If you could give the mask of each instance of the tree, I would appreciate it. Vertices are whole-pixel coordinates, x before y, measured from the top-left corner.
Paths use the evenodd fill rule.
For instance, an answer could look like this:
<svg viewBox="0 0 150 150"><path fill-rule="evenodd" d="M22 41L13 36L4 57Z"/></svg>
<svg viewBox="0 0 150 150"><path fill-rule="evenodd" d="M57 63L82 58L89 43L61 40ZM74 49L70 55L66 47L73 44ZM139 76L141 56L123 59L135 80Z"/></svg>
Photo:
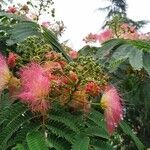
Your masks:
<svg viewBox="0 0 150 150"><path fill-rule="evenodd" d="M127 23L131 25L136 26L137 30L138 29L142 27L150 21L140 20L142 21L135 21L129 18L128 17L126 12L127 10L128 4L127 6L126 0L106 0L111 2L111 5L108 6L103 8L99 8L100 11L106 11L108 12L106 18L104 22L103 28L107 26L109 21L113 20L113 19L116 15L121 17L122 19L123 17L124 23Z"/></svg>

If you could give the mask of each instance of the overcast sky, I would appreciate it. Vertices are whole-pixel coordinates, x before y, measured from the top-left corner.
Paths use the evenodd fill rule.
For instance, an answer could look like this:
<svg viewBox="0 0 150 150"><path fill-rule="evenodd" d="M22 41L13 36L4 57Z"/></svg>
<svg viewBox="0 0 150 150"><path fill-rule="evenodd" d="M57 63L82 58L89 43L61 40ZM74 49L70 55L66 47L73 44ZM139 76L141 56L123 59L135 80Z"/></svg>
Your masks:
<svg viewBox="0 0 150 150"><path fill-rule="evenodd" d="M100 32L100 30L106 14L97 10L100 6L101 7L108 5L105 0L54 0L55 4L56 11L56 15L57 19L61 19L65 22L64 23L67 28L62 38L63 40L67 40L71 41L69 43L71 47L77 50L82 47L85 44L82 40L87 34L91 32L95 33L96 32ZM150 20L150 0L127 0L128 6L128 16L134 20ZM146 32L150 31L150 25L149 25L142 31Z"/></svg>

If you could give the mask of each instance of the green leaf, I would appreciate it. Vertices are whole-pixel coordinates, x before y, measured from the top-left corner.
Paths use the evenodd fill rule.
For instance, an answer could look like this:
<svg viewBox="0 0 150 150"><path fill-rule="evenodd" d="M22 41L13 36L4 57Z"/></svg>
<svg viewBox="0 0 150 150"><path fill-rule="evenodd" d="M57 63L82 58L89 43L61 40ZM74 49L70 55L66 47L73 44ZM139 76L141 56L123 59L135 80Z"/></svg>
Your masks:
<svg viewBox="0 0 150 150"><path fill-rule="evenodd" d="M4 93L4 91L0 96L0 110L2 110L6 107L9 107L10 106L12 102L9 98L9 94L8 93Z"/></svg>
<svg viewBox="0 0 150 150"><path fill-rule="evenodd" d="M109 51L111 51L116 48L122 44L123 40L117 39L113 39L111 40L110 40L102 44L102 47L97 51L96 56L98 58L103 58L111 52Z"/></svg>
<svg viewBox="0 0 150 150"><path fill-rule="evenodd" d="M29 150L48 150L48 148L46 144L46 140L45 137L43 137L41 133L37 131L33 131L35 132L28 133L26 139L27 139L27 143L29 148Z"/></svg>
<svg viewBox="0 0 150 150"><path fill-rule="evenodd" d="M87 117L91 120L98 126L101 128L104 128L102 129L106 130L106 128L103 115L102 116L102 112L101 114L100 112L93 109L92 109L88 116Z"/></svg>
<svg viewBox="0 0 150 150"><path fill-rule="evenodd" d="M79 118L73 118L74 116L66 112L61 112L61 114L57 114L57 112L54 112L49 115L50 120L52 120L62 123L72 130L73 131L77 133L79 133L82 128L83 130L83 125L82 121L84 121Z"/></svg>
<svg viewBox="0 0 150 150"><path fill-rule="evenodd" d="M29 109L22 104L23 103L18 102L13 104L9 107L6 107L2 112L1 110L0 117L0 124L3 123L5 123L5 125L9 123L14 119L21 115Z"/></svg>
<svg viewBox="0 0 150 150"><path fill-rule="evenodd" d="M94 137L94 136L103 138L108 139L109 139L109 136L107 131L103 128L101 128L97 126L91 126L93 127L88 127L85 131L85 133L89 135L90 136Z"/></svg>
<svg viewBox="0 0 150 150"><path fill-rule="evenodd" d="M13 17L14 20L25 21L28 19L23 16L21 16L9 13L4 12L0 12L0 17L6 17L12 19Z"/></svg>
<svg viewBox="0 0 150 150"><path fill-rule="evenodd" d="M23 145L21 144L17 144L16 146L11 149L12 150L25 150Z"/></svg>
<svg viewBox="0 0 150 150"><path fill-rule="evenodd" d="M145 150L145 146L143 144L133 132L129 125L125 123L127 122L123 121L120 123L120 127L122 128L123 132L129 136L130 136L130 137L134 142L138 150Z"/></svg>
<svg viewBox="0 0 150 150"><path fill-rule="evenodd" d="M129 61L132 67L136 70L141 70L143 66L143 52L142 51L137 49L138 48L132 47L131 52L130 50Z"/></svg>
<svg viewBox="0 0 150 150"><path fill-rule="evenodd" d="M116 49L115 50L115 51L112 56L114 58L118 60L118 59L121 60L119 59L124 59L129 57L129 54L132 49L132 46L128 44L124 44L120 46Z"/></svg>
<svg viewBox="0 0 150 150"><path fill-rule="evenodd" d="M95 150L114 150L114 148L107 142L100 140L92 139L90 144L94 149Z"/></svg>
<svg viewBox="0 0 150 150"><path fill-rule="evenodd" d="M57 150L70 150L71 148L70 142L69 144L65 139L55 135L51 133L49 133L48 138L48 142L47 142L49 147L51 148L55 148Z"/></svg>
<svg viewBox="0 0 150 150"><path fill-rule="evenodd" d="M29 21L27 22L22 22L14 25L12 29L7 32L10 34L10 39L7 40L7 45L10 46L16 43L19 43L23 41L30 36L39 36L41 35L40 30L40 26L34 22Z"/></svg>
<svg viewBox="0 0 150 150"><path fill-rule="evenodd" d="M25 123L31 119L31 116L27 115L22 115L22 114L16 117L17 118L12 118L9 124L7 124L7 125L2 131L0 135L0 147L1 149L5 149L5 148L7 145L8 140L9 140L16 131Z"/></svg>
<svg viewBox="0 0 150 150"><path fill-rule="evenodd" d="M150 76L150 53L144 53L143 58L143 64L144 68L148 73Z"/></svg>
<svg viewBox="0 0 150 150"><path fill-rule="evenodd" d="M75 140L72 146L72 150L88 150L89 148L89 144L90 140L88 136L83 134L78 134L77 136L76 134Z"/></svg>
<svg viewBox="0 0 150 150"><path fill-rule="evenodd" d="M63 124L59 122L52 121L48 123L50 124L47 125L47 130L48 128L49 132L51 132L59 137L65 138L66 140L72 143L74 135L75 135L75 132L74 132L66 126Z"/></svg>
<svg viewBox="0 0 150 150"><path fill-rule="evenodd" d="M51 44L54 50L60 53L62 53L62 54L69 62L73 60L66 54L66 53L63 49L61 45L59 44L58 40L54 34L49 30L47 28L43 27L43 35L46 41Z"/></svg>

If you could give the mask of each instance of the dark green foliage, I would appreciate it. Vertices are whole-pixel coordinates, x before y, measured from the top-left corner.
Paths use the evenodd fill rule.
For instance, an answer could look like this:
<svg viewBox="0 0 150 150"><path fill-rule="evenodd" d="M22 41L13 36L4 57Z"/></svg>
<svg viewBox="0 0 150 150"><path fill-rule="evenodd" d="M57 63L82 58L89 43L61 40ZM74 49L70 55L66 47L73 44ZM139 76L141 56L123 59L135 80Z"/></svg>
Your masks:
<svg viewBox="0 0 150 150"><path fill-rule="evenodd" d="M1 96L0 123L0 149L5 150L30 150L34 149L41 150L47 149L54 150L99 150L104 149L109 150L114 149L106 129L103 115L100 111L92 109L87 115L77 111L76 112L64 107L56 105L53 106L46 116L29 111L27 106L18 101L10 102L8 95L4 92ZM87 52L88 46L81 50L82 55L92 55L97 61L95 65L103 60L103 64L110 73L112 73L112 82L118 81L116 77L120 73L126 80L120 85L120 90L130 92L124 96L128 101L132 99L133 101L142 97L145 103L144 107L146 110L144 118L146 122L149 117L149 110L147 98L149 99L149 97L143 97L143 94L147 93L149 86L149 80L147 72L149 73L149 58L148 43L143 49L141 48L143 44L138 45L138 42L127 41L123 40L112 40L105 43L102 48L92 48L92 52ZM49 44L52 49L61 53L68 61L72 61L63 50L57 39L52 32L44 28L33 22L19 19L17 15L10 15L3 13L0 17L7 20L7 27L3 24L0 29L1 33L6 35L3 44L3 48L7 50L12 46L14 51L18 53L23 53L21 49L17 49L20 45L18 44L26 42L26 40L31 39L34 37L43 39L45 44ZM128 134L139 149L144 147L138 138L130 132L132 130L125 124L121 124L122 130ZM110 56L113 56L113 60L118 61L118 56L123 59L119 65L118 64L115 71L110 70ZM140 87L139 93L136 91L137 97L135 97L134 83L136 83L136 87ZM127 68L131 68L132 73L126 75L125 71ZM144 68L144 78L140 78L139 73L142 73ZM120 67L124 62L127 67L120 69ZM2 34L0 41L3 41L4 38ZM144 131L148 131L147 127L144 127ZM10 22L11 18L15 23ZM141 58L147 58L143 61ZM123 75L120 70L124 71ZM139 106L143 108L143 104ZM147 137L149 135L143 134ZM139 110L143 112L143 109Z"/></svg>
<svg viewBox="0 0 150 150"><path fill-rule="evenodd" d="M108 25L110 24L111 20L117 16L121 16L119 17L124 20L123 21L122 23L127 23L131 25L136 27L138 29L142 27L146 24L150 22L145 20L135 21L127 17L127 8L128 6L126 0L106 0L111 2L111 4L103 8L99 8L100 11L106 11L107 13L104 23L103 28L104 28Z"/></svg>
<svg viewBox="0 0 150 150"><path fill-rule="evenodd" d="M96 58L100 60L103 59L105 59L105 61L109 60L108 68L112 69L113 70L118 68L119 67L118 63L120 64L124 62L126 62L126 60L128 60L130 65L131 65L134 70L140 70L144 68L149 74L149 66L148 68L149 59L146 57L149 57L149 46L150 48L149 42L144 41L144 42L135 41L119 39L114 39L109 41L108 41L103 44L102 48L99 49L96 54Z"/></svg>
<svg viewBox="0 0 150 150"><path fill-rule="evenodd" d="M8 28L4 28L5 26L5 24L2 25L0 29L1 32L3 30L7 36L7 40L5 42L4 46L9 48L9 46L12 46L19 43L24 41L25 40L29 37L36 36L40 37L45 40L48 44L50 44L53 50L63 54L62 55L69 61L71 61L71 59L64 51L62 47L59 43L57 38L52 31L49 30L41 26L34 22L25 20L21 20L19 16L15 15L8 14L3 12L1 12L0 15L2 18L6 18L8 21ZM14 19L14 21L16 21L14 24L11 24L9 21L9 19ZM16 22L18 21L19 19L19 22Z"/></svg>
<svg viewBox="0 0 150 150"><path fill-rule="evenodd" d="M106 19L110 19L113 15L120 14L126 15L126 12L127 4L125 0L109 0L112 4L108 6L103 8L99 8L99 10L106 11L108 11L108 13L106 17Z"/></svg>
<svg viewBox="0 0 150 150"><path fill-rule="evenodd" d="M96 150L114 150L113 146L110 145L109 142L106 142L95 139L91 140L92 149L93 148Z"/></svg>
<svg viewBox="0 0 150 150"><path fill-rule="evenodd" d="M39 150L48 150L48 147L46 146L46 142L44 138L41 133L37 131L37 133L35 130L34 132L28 133L26 138L29 149L30 150L36 150L34 149Z"/></svg>
<svg viewBox="0 0 150 150"><path fill-rule="evenodd" d="M72 150L82 150L80 149L84 150L88 150L89 148L89 144L90 140L88 136L83 134L79 134L75 136L75 138L74 142L72 146Z"/></svg>
<svg viewBox="0 0 150 150"><path fill-rule="evenodd" d="M144 146L143 145L135 135L136 134L144 144L147 147L149 147L149 143L150 133L149 129L150 123L148 118L150 117L150 109L149 102L150 98L149 96L150 82L149 77L150 55L150 46L148 41L137 41L118 39L113 39L102 44L103 47L97 48L97 52L91 53L87 54L93 56L96 59L97 63L103 64L103 66L109 73L111 77L111 82L118 87L122 96L126 110L126 115L125 119L128 124L131 125L133 130L129 129L130 127L126 124L123 132L127 133L128 136L124 135L123 133L119 132L124 141L122 146L128 149L136 149L135 147L142 150ZM92 48L89 47L89 49L81 49L82 55L86 55ZM133 144L130 139L131 137L134 142ZM135 134L132 134L134 130ZM124 127L122 124L122 128Z"/></svg>
<svg viewBox="0 0 150 150"><path fill-rule="evenodd" d="M122 121L120 124L120 126L122 129L124 133L125 133L132 138L135 143L137 148L139 149L137 150L144 150L145 149L145 145L144 147L143 143L141 143L141 141L137 138L135 134L132 130L126 123Z"/></svg>
<svg viewBox="0 0 150 150"><path fill-rule="evenodd" d="M58 106L53 109L49 114L48 119L47 117L46 121L44 125L42 121L42 116L38 114L34 114L29 111L26 106L19 102L15 102L8 106L0 112L0 118L1 126L0 133L1 131L0 138L0 149L7 150L11 148L16 149L27 149L31 150L35 148L41 150L49 148L59 150L67 150L73 149L84 150L82 149L88 150L93 145L89 145L95 138L100 141L108 141L109 137L104 125L103 115L99 112L94 110L91 113L84 116L80 113L72 113L67 109L63 109ZM94 145L93 148L94 150Z"/></svg>

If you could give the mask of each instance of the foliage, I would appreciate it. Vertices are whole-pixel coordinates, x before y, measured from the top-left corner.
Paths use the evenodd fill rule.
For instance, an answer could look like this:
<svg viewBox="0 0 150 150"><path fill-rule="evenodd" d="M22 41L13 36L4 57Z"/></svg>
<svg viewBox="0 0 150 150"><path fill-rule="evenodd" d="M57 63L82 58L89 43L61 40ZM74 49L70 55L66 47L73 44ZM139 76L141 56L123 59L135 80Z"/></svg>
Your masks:
<svg viewBox="0 0 150 150"><path fill-rule="evenodd" d="M33 21L29 21L24 17L10 13L1 12L1 25L0 32L1 36L3 55L0 53L0 61L5 65L0 66L9 75L6 78L1 71L0 74L0 78L3 84L1 84L1 98L0 121L0 149L6 150L11 149L35 149L39 150L46 149L66 150L73 149L79 150L98 149L102 149L105 147L110 150L114 148L109 141L110 140L109 135L105 126L104 118L101 109L95 110L95 103L92 102L98 102L100 108L100 99L105 87L109 84L109 78L101 66L97 64L93 58L89 57L78 56L77 52L69 50L69 52L65 52L54 34L50 30L45 27L41 26ZM40 59L33 59L34 56L38 57ZM19 62L15 61L19 58ZM9 64L13 64L10 68ZM120 115L118 119L120 123Z"/></svg>
<svg viewBox="0 0 150 150"><path fill-rule="evenodd" d="M113 86L118 80L115 75L119 69L120 63L112 69L111 62L119 58L113 56L117 55L124 60L120 62L127 65L132 73L125 74L128 76L136 75L139 84L141 80L146 89L149 85L145 79L149 80L148 76L149 70L148 59L149 53L148 49L149 45L138 41L124 40L112 40L107 42L100 48L92 48L92 53L89 47L85 47L78 53L68 48L68 51L65 51L54 34L50 29L40 25L33 21L29 20L24 16L16 14L1 12L0 17L1 26L0 27L0 40L2 43L1 47L3 55L0 54L1 67L7 74L7 76L0 71L1 88L0 123L0 149L7 150L12 149L31 150L35 149L40 150L68 150L86 150L115 149L115 146L110 136L109 127L115 129L121 120L123 113L120 97L116 88ZM120 127L124 131L116 133L124 137L130 136L138 149L143 150L145 147L132 131L125 121L121 121ZM126 92L130 86L131 92L129 89L130 94L125 95L127 100L129 100L135 86L132 84L128 86L128 81L124 80L122 84L118 85L122 93ZM147 111L144 116L146 121L149 115L148 112L149 107L147 107ZM144 89L139 93L142 95L146 90ZM123 53L121 52L123 46L125 47ZM143 57L148 58L143 61ZM104 119L103 110L106 117ZM9 66L10 63L14 65ZM127 120L129 118L127 113ZM103 100L100 100L102 96ZM134 127L134 129L139 129Z"/></svg>
<svg viewBox="0 0 150 150"><path fill-rule="evenodd" d="M102 47L85 47L79 52L83 55L90 55L96 58L97 62L101 64L108 70L112 80L112 83L117 85L123 95L123 99L125 100L126 110L126 119L132 126L134 133L138 135L143 142L149 147L149 141L148 143L149 135L149 125L150 127L149 120L150 113L149 106L149 96L148 91L150 84L149 75L150 57L149 48L150 50L149 40L142 40L136 39L138 40L124 39L112 39L103 43L102 42ZM132 143L128 144L130 140L125 136L122 136L124 143L122 146L126 146L127 149L135 149L135 147ZM127 128L123 129L124 132L126 129L127 135L132 132L127 132ZM138 149L142 149L143 146L139 145ZM132 136L133 140L135 138Z"/></svg>
<svg viewBox="0 0 150 150"><path fill-rule="evenodd" d="M121 20L123 19L124 21L122 22L124 22L136 27L138 29L142 27L146 24L150 22L145 20L135 21L133 20L128 17L126 11L127 13L127 8L128 6L126 0L106 0L111 2L111 4L103 8L99 8L100 11L106 11L107 13L107 14L103 27L104 29L107 25L108 27L110 23L111 22L115 19L113 18L120 16L118 17L122 19Z"/></svg>

